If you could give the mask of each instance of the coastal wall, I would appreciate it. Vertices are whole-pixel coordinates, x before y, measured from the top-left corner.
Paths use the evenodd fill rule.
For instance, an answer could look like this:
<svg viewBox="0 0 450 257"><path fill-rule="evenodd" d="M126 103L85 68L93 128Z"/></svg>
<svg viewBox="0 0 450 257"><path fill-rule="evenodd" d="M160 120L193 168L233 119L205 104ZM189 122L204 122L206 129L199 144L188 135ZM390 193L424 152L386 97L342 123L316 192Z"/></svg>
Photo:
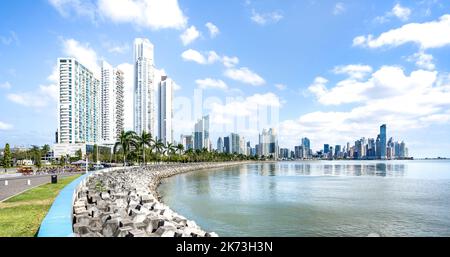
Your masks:
<svg viewBox="0 0 450 257"><path fill-rule="evenodd" d="M111 170L102 171L89 175L78 187L74 192L73 213L73 226L74 236L87 237L213 237L218 235L213 232L205 232L194 222L173 211L166 205L161 202L157 193L157 188L162 179L182 173L204 169L219 168L243 164L243 162L229 162L225 163L192 163L158 164L142 167L118 168Z"/></svg>

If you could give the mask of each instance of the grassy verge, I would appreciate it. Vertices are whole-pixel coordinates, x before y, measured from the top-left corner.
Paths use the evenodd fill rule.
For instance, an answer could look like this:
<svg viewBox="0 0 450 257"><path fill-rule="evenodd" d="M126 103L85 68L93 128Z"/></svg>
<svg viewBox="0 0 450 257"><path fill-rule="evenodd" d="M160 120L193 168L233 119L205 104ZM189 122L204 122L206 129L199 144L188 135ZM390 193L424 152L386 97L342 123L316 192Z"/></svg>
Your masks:
<svg viewBox="0 0 450 257"><path fill-rule="evenodd" d="M46 184L27 191L0 204L0 237L33 237L37 232L41 223L48 211L55 198L62 189L71 182L81 175L76 175L71 177L61 178L58 179L58 184Z"/></svg>

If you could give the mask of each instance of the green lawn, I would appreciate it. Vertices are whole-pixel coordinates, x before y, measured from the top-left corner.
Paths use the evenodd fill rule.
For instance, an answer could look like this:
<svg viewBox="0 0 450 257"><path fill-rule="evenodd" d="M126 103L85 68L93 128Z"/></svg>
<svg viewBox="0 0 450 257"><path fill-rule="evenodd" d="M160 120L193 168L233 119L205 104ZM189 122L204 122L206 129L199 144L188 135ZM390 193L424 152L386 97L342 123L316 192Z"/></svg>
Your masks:
<svg viewBox="0 0 450 257"><path fill-rule="evenodd" d="M80 176L79 174L74 176L58 179L58 184L46 184L27 191L0 204L0 237L31 237L35 236L41 223L48 211L51 205L58 194L65 186Z"/></svg>

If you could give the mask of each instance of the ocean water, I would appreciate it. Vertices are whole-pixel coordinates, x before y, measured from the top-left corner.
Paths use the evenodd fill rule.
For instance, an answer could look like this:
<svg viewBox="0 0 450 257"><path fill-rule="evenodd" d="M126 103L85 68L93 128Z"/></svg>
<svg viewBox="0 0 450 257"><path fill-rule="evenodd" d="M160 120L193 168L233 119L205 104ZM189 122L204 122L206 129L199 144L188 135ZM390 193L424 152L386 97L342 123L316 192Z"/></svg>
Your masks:
<svg viewBox="0 0 450 257"><path fill-rule="evenodd" d="M158 189L163 201L175 211L190 219L195 220L204 230L217 232L220 236L382 236L450 236L450 161L443 160L415 161L311 161L246 164L239 166L188 173L165 179Z"/></svg>

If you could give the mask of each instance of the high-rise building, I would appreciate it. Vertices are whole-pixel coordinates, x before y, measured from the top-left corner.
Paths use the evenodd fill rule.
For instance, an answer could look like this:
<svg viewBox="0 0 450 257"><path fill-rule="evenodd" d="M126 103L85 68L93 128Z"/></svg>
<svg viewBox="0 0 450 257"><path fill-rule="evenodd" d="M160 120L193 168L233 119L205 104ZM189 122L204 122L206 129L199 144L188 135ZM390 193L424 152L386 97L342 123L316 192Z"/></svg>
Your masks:
<svg viewBox="0 0 450 257"><path fill-rule="evenodd" d="M88 143L96 143L100 141L101 137L101 119L100 115L101 110L100 87L100 81L95 77L93 72L85 67L74 58L59 58L57 66L59 77L58 128L58 144L65 144Z"/></svg>
<svg viewBox="0 0 450 257"><path fill-rule="evenodd" d="M262 134L259 135L259 145L260 151L259 155L268 157L271 156L275 159L278 159L279 151L277 135L275 129L272 128L268 130L264 129L263 128Z"/></svg>
<svg viewBox="0 0 450 257"><path fill-rule="evenodd" d="M245 136L244 138L243 136L239 138L239 154L247 155L246 147L246 143Z"/></svg>
<svg viewBox="0 0 450 257"><path fill-rule="evenodd" d="M222 137L219 137L217 141L217 152L219 153L223 153L224 151L224 143Z"/></svg>
<svg viewBox="0 0 450 257"><path fill-rule="evenodd" d="M304 154L304 158L310 158L312 156L312 152L311 148L310 139L305 137L301 139L301 145L303 146Z"/></svg>
<svg viewBox="0 0 450 257"><path fill-rule="evenodd" d="M323 153L325 154L329 153L330 149L330 148L329 144L324 144L324 149Z"/></svg>
<svg viewBox="0 0 450 257"><path fill-rule="evenodd" d="M231 150L231 144L230 137L224 137L224 152L227 153L232 153Z"/></svg>
<svg viewBox="0 0 450 257"><path fill-rule="evenodd" d="M101 70L101 138L104 143L111 144L115 143L120 134L124 129L124 73L120 70L113 67L105 61L103 60Z"/></svg>
<svg viewBox="0 0 450 257"><path fill-rule="evenodd" d="M173 143L173 129L172 125L173 113L172 105L173 97L173 87L174 83L172 79L171 79L166 76L162 76L160 83L159 81L158 94L158 138L165 144Z"/></svg>
<svg viewBox="0 0 450 257"><path fill-rule="evenodd" d="M155 135L156 127L155 123L156 119L155 88L156 88L154 74L155 69L154 66L154 46L148 39L138 38L134 40L134 117L134 131L139 134L145 131Z"/></svg>
<svg viewBox="0 0 450 257"><path fill-rule="evenodd" d="M191 135L181 135L181 143L186 151L192 149L193 149L193 144L194 146L193 140L193 136Z"/></svg>
<svg viewBox="0 0 450 257"><path fill-rule="evenodd" d="M337 158L341 158L341 145L336 145L334 149L335 151L334 155L336 159Z"/></svg>
<svg viewBox="0 0 450 257"><path fill-rule="evenodd" d="M289 149L285 148L280 148L280 152L279 157L283 159L288 159L289 157L289 153L290 153Z"/></svg>
<svg viewBox="0 0 450 257"><path fill-rule="evenodd" d="M382 124L384 125L380 126L380 159L386 159L387 156L386 151L387 145L386 124Z"/></svg>
<svg viewBox="0 0 450 257"><path fill-rule="evenodd" d="M294 150L295 158L298 159L304 159L304 150L303 146L295 146Z"/></svg>
<svg viewBox="0 0 450 257"><path fill-rule="evenodd" d="M231 153L235 154L239 154L240 152L240 137L239 135L235 133L231 133L230 137L231 141Z"/></svg>
<svg viewBox="0 0 450 257"><path fill-rule="evenodd" d="M206 149L210 150L209 127L209 115L207 115L198 120L199 121L195 124L194 141L194 149L197 150L201 150L204 148L208 148Z"/></svg>

